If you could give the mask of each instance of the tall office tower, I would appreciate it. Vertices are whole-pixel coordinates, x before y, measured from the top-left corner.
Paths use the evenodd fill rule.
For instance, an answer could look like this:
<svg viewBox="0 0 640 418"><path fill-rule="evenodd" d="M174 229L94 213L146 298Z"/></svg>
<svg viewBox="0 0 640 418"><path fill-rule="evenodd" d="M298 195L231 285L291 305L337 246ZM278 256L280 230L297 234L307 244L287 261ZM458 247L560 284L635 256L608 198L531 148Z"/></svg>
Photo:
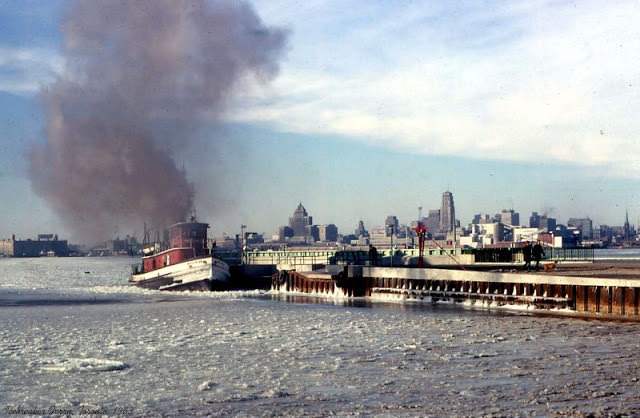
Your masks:
<svg viewBox="0 0 640 418"><path fill-rule="evenodd" d="M429 233L433 235L435 233L439 231L440 223L440 209L433 209L429 210L427 219L425 217L425 223L428 229Z"/></svg>
<svg viewBox="0 0 640 418"><path fill-rule="evenodd" d="M540 228L540 224L541 216L536 212L532 212L531 216L529 218L529 226L532 228Z"/></svg>
<svg viewBox="0 0 640 418"><path fill-rule="evenodd" d="M493 221L490 215L485 213L486 214L478 214L474 215L474 217L472 221L472 224L484 224L493 223Z"/></svg>
<svg viewBox="0 0 640 418"><path fill-rule="evenodd" d="M385 221L385 235L388 237L392 235L392 231L393 231L393 235L397 235L398 233L398 229L399 223L397 217L393 215L388 215Z"/></svg>
<svg viewBox="0 0 640 418"><path fill-rule="evenodd" d="M364 223L361 219L358 223L358 227L356 228L355 233L356 237L360 237L361 236L366 237L369 235L366 229L365 228Z"/></svg>
<svg viewBox="0 0 640 418"><path fill-rule="evenodd" d="M540 215L536 212L532 212L532 214L529 219L531 229L532 228L537 228L545 232L550 232L555 230L556 226L556 219L547 217L547 215Z"/></svg>
<svg viewBox="0 0 640 418"><path fill-rule="evenodd" d="M312 226L312 217L308 216L307 212L301 202L294 212L293 217L289 218L289 222L290 226L293 230L295 236L305 236L309 235L308 227Z"/></svg>
<svg viewBox="0 0 640 418"><path fill-rule="evenodd" d="M542 229L546 232L550 232L555 230L556 228L556 219L554 218L550 218L545 215L541 215L539 223L538 228Z"/></svg>
<svg viewBox="0 0 640 418"><path fill-rule="evenodd" d="M333 242L337 241L338 234L338 230L336 224L329 224L327 225L318 225L318 241L327 242Z"/></svg>
<svg viewBox="0 0 640 418"><path fill-rule="evenodd" d="M294 236L294 233L292 228L288 226L282 226L279 228L279 232L278 234L280 242L285 242L286 238L290 238Z"/></svg>
<svg viewBox="0 0 640 418"><path fill-rule="evenodd" d="M515 226L519 226L520 224L519 217L519 213L516 212L512 209L508 210L502 210L501 217L501 222L504 224Z"/></svg>
<svg viewBox="0 0 640 418"><path fill-rule="evenodd" d="M448 191L443 193L442 199L442 203L440 213L440 232L453 232L455 229L455 212L453 196L451 192Z"/></svg>

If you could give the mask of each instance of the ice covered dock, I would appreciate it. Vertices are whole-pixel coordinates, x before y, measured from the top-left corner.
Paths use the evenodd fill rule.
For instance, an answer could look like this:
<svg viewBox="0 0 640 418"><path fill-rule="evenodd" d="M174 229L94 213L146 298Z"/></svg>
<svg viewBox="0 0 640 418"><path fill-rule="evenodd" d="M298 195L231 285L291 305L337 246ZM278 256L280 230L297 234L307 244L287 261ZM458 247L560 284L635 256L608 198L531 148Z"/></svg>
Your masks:
<svg viewBox="0 0 640 418"><path fill-rule="evenodd" d="M547 273L542 270L529 272L519 270L519 265L488 266L485 270L474 270L459 268L431 268L383 267L352 265L317 271L303 271L283 270L273 276L271 289L276 292L299 293L338 298L363 297L378 300L397 300L409 302L438 302L461 303L477 306L532 310L538 309L560 314L579 315L639 320L640 262L610 261L596 263L558 264Z"/></svg>

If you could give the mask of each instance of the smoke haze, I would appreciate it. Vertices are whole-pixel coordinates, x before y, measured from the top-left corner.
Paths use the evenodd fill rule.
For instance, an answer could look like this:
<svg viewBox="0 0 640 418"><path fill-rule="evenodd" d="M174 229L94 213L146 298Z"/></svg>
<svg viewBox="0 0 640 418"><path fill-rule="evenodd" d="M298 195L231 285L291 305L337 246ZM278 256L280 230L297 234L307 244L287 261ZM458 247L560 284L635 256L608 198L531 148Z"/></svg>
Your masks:
<svg viewBox="0 0 640 418"><path fill-rule="evenodd" d="M122 235L140 227L144 221L158 229L184 219L193 208L195 191L187 176L189 161L182 170L174 159L176 152L189 146L189 139L202 115L220 115L235 87L248 75L264 83L277 74L286 39L286 31L266 27L248 4L241 2L217 2L190 0L121 1L115 0L74 1L62 26L67 67L65 75L42 91L47 117L47 141L43 144L34 146L30 154L30 174L34 189L52 205L59 216L83 242L111 237L116 229Z"/></svg>

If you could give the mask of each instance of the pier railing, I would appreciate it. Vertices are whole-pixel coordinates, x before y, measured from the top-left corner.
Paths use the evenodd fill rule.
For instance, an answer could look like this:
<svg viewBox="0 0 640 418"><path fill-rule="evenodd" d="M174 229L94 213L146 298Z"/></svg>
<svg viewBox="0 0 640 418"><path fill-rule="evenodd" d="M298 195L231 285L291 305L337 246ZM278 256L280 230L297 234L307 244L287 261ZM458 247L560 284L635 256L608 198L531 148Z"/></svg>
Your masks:
<svg viewBox="0 0 640 418"><path fill-rule="evenodd" d="M323 250L280 250L276 251L270 250L265 251L245 251L242 255L243 263L251 265L265 265L263 264L276 265L286 264L293 265L331 264L331 260L337 251L333 250L329 251Z"/></svg>
<svg viewBox="0 0 640 418"><path fill-rule="evenodd" d="M239 253L233 253L225 254L231 259L236 259L239 263L251 265L358 265L366 265L371 263L367 250L357 249L333 249L329 250L313 249L306 250L297 249L291 250L246 251ZM492 248L486 249L438 248L428 248L423 253L423 257L436 257L441 256L445 260L467 254L472 254L474 263L515 263L524 262L522 248ZM594 261L594 248L545 248L544 260L563 261ZM390 260L394 265L401 265L403 260L419 257L418 249L378 249L378 264L389 264Z"/></svg>
<svg viewBox="0 0 640 418"><path fill-rule="evenodd" d="M551 260L558 261L594 261L595 255L595 249L592 247L588 248L550 248L545 251L546 258Z"/></svg>
<svg viewBox="0 0 640 418"><path fill-rule="evenodd" d="M363 265L371 263L367 250L353 249L311 250L285 250L249 251L245 251L242 256L244 264L267 264L278 265L282 264L295 265L315 265L319 264L330 265ZM418 249L379 249L377 253L378 264L386 260L388 264L392 257L398 264L404 257L418 257ZM442 249L436 248L425 250L423 256L438 256L457 255L470 252L459 248L451 249Z"/></svg>

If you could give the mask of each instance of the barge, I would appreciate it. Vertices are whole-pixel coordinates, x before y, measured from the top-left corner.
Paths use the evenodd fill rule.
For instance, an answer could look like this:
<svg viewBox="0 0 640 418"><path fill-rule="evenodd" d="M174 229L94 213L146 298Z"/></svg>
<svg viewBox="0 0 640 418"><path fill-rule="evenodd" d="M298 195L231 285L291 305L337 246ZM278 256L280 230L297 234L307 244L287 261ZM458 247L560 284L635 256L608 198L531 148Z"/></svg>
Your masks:
<svg viewBox="0 0 640 418"><path fill-rule="evenodd" d="M496 269L488 271L434 268L381 267L349 265L335 271L281 271L272 277L272 293L290 293L339 298L365 297L371 300L434 303L458 303L474 307L507 309L568 315L618 319L640 320L640 264L618 263L607 262L574 264L556 268L552 271L527 273L517 269Z"/></svg>

